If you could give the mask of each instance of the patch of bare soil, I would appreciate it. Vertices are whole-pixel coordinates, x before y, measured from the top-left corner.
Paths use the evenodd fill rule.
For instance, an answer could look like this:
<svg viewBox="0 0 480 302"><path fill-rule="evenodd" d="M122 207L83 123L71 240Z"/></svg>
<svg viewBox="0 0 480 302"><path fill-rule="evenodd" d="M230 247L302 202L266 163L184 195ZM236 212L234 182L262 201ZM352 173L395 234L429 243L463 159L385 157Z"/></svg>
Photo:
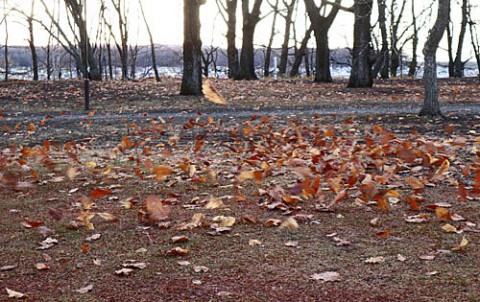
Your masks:
<svg viewBox="0 0 480 302"><path fill-rule="evenodd" d="M94 83L92 112L76 114L82 108L81 83L69 81L50 83L12 82L1 84L2 138L0 160L0 300L51 301L477 301L480 290L479 223L480 161L479 116L467 111L448 113L449 120L420 118L411 113L349 113L324 114L322 110L337 108L380 108L385 111L406 106L418 107L422 98L421 82L410 80L378 82L374 89L350 90L342 83L319 85L301 80L244 82L216 81L216 86L231 103L223 108L201 99L176 96L178 80L166 79L161 83ZM477 106L478 88L473 80L441 82L442 102L447 105Z"/></svg>

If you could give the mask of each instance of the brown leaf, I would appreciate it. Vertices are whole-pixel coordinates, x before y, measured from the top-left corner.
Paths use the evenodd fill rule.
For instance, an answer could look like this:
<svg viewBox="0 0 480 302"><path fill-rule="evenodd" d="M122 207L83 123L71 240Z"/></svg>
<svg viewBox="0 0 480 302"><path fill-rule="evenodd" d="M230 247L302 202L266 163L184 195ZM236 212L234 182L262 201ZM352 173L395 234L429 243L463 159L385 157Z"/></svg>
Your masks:
<svg viewBox="0 0 480 302"><path fill-rule="evenodd" d="M147 219L151 220L153 222L157 222L168 219L168 217L170 213L170 208L168 205L164 205L162 200L159 198L155 196L148 196L145 202L147 215Z"/></svg>
<svg viewBox="0 0 480 302"><path fill-rule="evenodd" d="M153 168L153 172L157 180L162 181L164 180L170 175L174 172L173 168L172 168L168 166L157 166Z"/></svg>
<svg viewBox="0 0 480 302"><path fill-rule="evenodd" d="M327 272L319 273L318 273L311 275L311 279L326 282L334 282L341 281L343 280L339 273L338 272L328 271Z"/></svg>

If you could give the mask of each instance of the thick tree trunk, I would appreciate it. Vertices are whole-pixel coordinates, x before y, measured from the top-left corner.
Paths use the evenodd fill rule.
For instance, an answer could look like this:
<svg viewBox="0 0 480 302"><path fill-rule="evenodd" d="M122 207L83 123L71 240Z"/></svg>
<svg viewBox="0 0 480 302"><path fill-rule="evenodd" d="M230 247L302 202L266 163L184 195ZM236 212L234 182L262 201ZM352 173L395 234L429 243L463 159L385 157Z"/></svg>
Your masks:
<svg viewBox="0 0 480 302"><path fill-rule="evenodd" d="M424 77L425 96L424 103L419 115L424 116L435 116L442 115L440 109L438 98L437 78L436 69L436 54L438 47L446 28L448 25L448 19L450 8L450 0L439 0L438 8L437 19L428 37L423 50L424 58Z"/></svg>
<svg viewBox="0 0 480 302"><path fill-rule="evenodd" d="M249 0L242 0L243 29L243 38L241 54L240 59L240 67L235 79L240 80L254 80L258 79L258 78L255 72L254 51L254 34L256 26L260 20L260 7L263 1L264 0L255 0L253 8L250 13L249 6Z"/></svg>
<svg viewBox="0 0 480 302"><path fill-rule="evenodd" d="M236 47L236 24L237 20L236 15L238 0L227 0L227 12L228 16L227 23L227 46L228 68L229 66L228 75L229 78L235 78L238 72L239 66L238 54L238 50Z"/></svg>
<svg viewBox="0 0 480 302"><path fill-rule="evenodd" d="M336 0L329 13L327 16L320 16L320 10L315 4L314 0L304 0L306 9L312 25L313 25L314 33L316 40L316 54L315 63L316 69L314 82L332 82L332 79L330 69L330 57L328 37L328 32L340 8L341 0Z"/></svg>
<svg viewBox="0 0 480 302"><path fill-rule="evenodd" d="M354 33L354 43L352 63L352 67L348 85L349 88L369 87L373 87L373 82L371 64L371 51L370 40L371 38L370 19L372 8L373 0L355 0L354 5L355 14Z"/></svg>
<svg viewBox="0 0 480 302"><path fill-rule="evenodd" d="M183 56L183 75L180 94L183 95L191 95L202 96L202 77L201 50L202 42L200 38L200 6L205 3L204 0L184 0L184 33Z"/></svg>

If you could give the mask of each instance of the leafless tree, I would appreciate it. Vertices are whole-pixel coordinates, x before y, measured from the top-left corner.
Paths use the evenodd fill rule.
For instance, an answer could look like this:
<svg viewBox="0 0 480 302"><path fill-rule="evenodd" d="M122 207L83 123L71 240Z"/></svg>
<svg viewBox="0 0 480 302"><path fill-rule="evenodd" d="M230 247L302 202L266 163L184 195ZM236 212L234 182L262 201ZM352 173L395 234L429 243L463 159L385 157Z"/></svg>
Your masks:
<svg viewBox="0 0 480 302"><path fill-rule="evenodd" d="M236 29L237 15L236 13L238 4L238 0L216 0L217 5L220 13L223 19L227 26L227 48L228 70L228 77L233 79L237 75L239 68L238 50L236 47Z"/></svg>
<svg viewBox="0 0 480 302"><path fill-rule="evenodd" d="M267 1L271 7L273 12L273 17L271 29L270 36L265 52L264 71L264 76L267 77L270 75L270 65L272 53L272 48L273 42L276 32L276 25L277 17L279 13L278 8L279 4L279 0L275 0L274 4L268 1Z"/></svg>
<svg viewBox="0 0 480 302"><path fill-rule="evenodd" d="M152 33L148 22L147 21L144 10L141 0L139 0L139 4L141 12L147 31L149 37L150 45L151 59L152 63L152 67L154 71L156 83L161 81L157 65L156 57L155 46Z"/></svg>

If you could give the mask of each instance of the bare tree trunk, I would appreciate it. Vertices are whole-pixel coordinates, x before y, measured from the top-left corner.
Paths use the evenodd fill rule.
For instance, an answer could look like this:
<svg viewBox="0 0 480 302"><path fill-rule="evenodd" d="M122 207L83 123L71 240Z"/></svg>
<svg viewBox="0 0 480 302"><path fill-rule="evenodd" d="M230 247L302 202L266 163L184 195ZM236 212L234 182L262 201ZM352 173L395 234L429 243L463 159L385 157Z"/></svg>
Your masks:
<svg viewBox="0 0 480 302"><path fill-rule="evenodd" d="M32 60L32 65L33 79L34 81L38 81L39 77L38 70L38 58L34 41L33 23L33 19L35 8L35 0L32 0L31 7L30 15L27 19L29 34L29 40L28 38L29 47L31 52Z"/></svg>
<svg viewBox="0 0 480 302"><path fill-rule="evenodd" d="M243 29L243 37L241 54L240 59L240 67L235 79L240 80L254 80L258 79L255 70L255 66L254 39L254 34L256 26L260 20L260 8L263 0L255 0L252 11L250 13L249 4L249 0L242 0Z"/></svg>
<svg viewBox="0 0 480 302"><path fill-rule="evenodd" d="M389 78L389 63L390 59L389 56L388 37L386 23L386 0L377 0L379 14L378 18L379 26L381 31L382 45L381 49L376 59L373 72L375 78L380 72L380 76L383 80Z"/></svg>
<svg viewBox="0 0 480 302"><path fill-rule="evenodd" d="M146 18L141 0L139 0L139 4L140 6L141 12L147 31L149 37L150 45L151 58L152 62L152 67L154 71L155 77L156 82L161 82L161 81L157 65L156 57L155 46L152 33L149 25Z"/></svg>
<svg viewBox="0 0 480 302"><path fill-rule="evenodd" d="M269 41L266 50L264 66L264 77L268 77L270 74L270 64L272 53L272 46L275 35L276 27L275 29L278 12L278 8L279 0L275 0L275 4L273 6L274 15L273 18L271 30Z"/></svg>
<svg viewBox="0 0 480 302"><path fill-rule="evenodd" d="M352 63L352 67L348 85L349 88L369 87L373 87L373 82L371 66L371 49L370 42L371 38L370 33L371 33L370 26L370 18L372 10L373 0L355 0L354 3L355 18L354 29L354 43Z"/></svg>
<svg viewBox="0 0 480 302"><path fill-rule="evenodd" d="M438 89L436 67L437 69L436 60L436 53L440 42L447 26L448 26L450 7L450 0L439 0L437 18L435 23L429 34L423 50L424 58L424 76L425 96L424 103L419 115L424 116L442 116L438 99Z"/></svg>
<svg viewBox="0 0 480 302"><path fill-rule="evenodd" d="M412 27L413 25L412 46L412 59L409 65L409 67L408 76L413 77L415 76L417 69L417 59L418 39L419 39L418 34L417 20L415 8L415 1L411 1Z"/></svg>
<svg viewBox="0 0 480 302"><path fill-rule="evenodd" d="M463 47L468 19L468 0L463 0L462 3L462 19L460 33L458 39L458 44L457 49L456 56L454 60L454 77L459 78L463 77L464 73L464 62L462 62L462 57Z"/></svg>
<svg viewBox="0 0 480 302"><path fill-rule="evenodd" d="M286 15L284 16L285 22L284 37L281 49L279 68L279 76L286 74L287 70L288 58L289 52L290 30L291 28L294 9L297 0L293 0L289 3L285 0L281 0L286 8Z"/></svg>
<svg viewBox="0 0 480 302"><path fill-rule="evenodd" d="M447 35L447 42L448 62L448 69L449 77L454 77L454 67L453 48L453 34L452 32L453 30L450 25L452 24L451 20L449 20L449 24L446 29Z"/></svg>
<svg viewBox="0 0 480 302"><path fill-rule="evenodd" d="M299 48L296 50L295 55L295 59L293 64L289 75L292 77L297 76L298 76L299 72L299 69L302 63L303 57L306 56L306 52L308 43L310 38L313 31L313 27L311 24L310 26L307 30Z"/></svg>
<svg viewBox="0 0 480 302"><path fill-rule="evenodd" d="M110 80L113 80L113 66L112 57L111 44L109 43L105 46L107 47L108 65L109 76Z"/></svg>
<svg viewBox="0 0 480 302"><path fill-rule="evenodd" d="M183 68L183 75L180 94L183 95L191 95L202 96L202 73L201 69L202 65L201 60L202 52L201 48L202 44L200 37L200 28L201 26L199 13L200 6L204 4L206 0L184 0L184 33L183 56L184 65Z"/></svg>
<svg viewBox="0 0 480 302"><path fill-rule="evenodd" d="M9 76L9 54L8 49L9 51L8 44L9 34L8 29L7 10L7 0L4 0L3 6L4 12L4 20L3 20L5 24L5 38L4 53L5 67L5 71L4 80L8 82Z"/></svg>
<svg viewBox="0 0 480 302"><path fill-rule="evenodd" d="M468 21L471 39L471 45L474 52L475 59L477 64L477 69L480 70L480 42L476 29L476 24L472 19L471 13L469 10L468 14L469 22ZM479 82L480 80L480 73L478 76Z"/></svg>
<svg viewBox="0 0 480 302"><path fill-rule="evenodd" d="M236 33L237 13L238 0L216 0L217 6L222 17L227 26L227 32L226 36L227 40L227 48L228 70L228 78L234 78L238 72L239 68L238 50L236 47Z"/></svg>

